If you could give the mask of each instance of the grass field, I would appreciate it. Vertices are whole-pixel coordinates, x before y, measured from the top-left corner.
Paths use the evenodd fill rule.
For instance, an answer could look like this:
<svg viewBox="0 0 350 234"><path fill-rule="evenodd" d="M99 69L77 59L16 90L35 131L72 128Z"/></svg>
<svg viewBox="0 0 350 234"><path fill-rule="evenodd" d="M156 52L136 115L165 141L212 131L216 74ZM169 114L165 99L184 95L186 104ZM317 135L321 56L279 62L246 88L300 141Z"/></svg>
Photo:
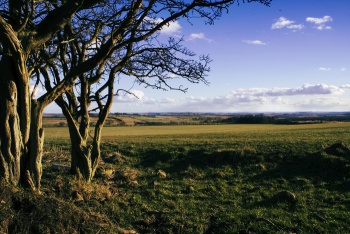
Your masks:
<svg viewBox="0 0 350 234"><path fill-rule="evenodd" d="M282 125L252 124L211 125L192 125L170 126L133 126L111 127L105 127L103 131L103 136L105 140L113 140L113 138L127 136L160 135L167 135L171 136L176 135L187 135L220 134L218 135L227 134L231 134L233 135L242 134L253 136L257 134L265 134L269 136L276 133L285 135L294 137L293 133L301 136L306 135L302 133L318 135L317 129L329 134L334 134L333 139L339 136L339 139L343 139L344 135L343 133L347 134L350 129L350 123L344 122L340 123L305 124L295 125ZM50 128L45 128L45 132L46 140L64 139L69 137L67 127L52 127ZM327 140L324 136L319 139Z"/></svg>
<svg viewBox="0 0 350 234"><path fill-rule="evenodd" d="M111 232L127 233L116 226L134 230L140 233L350 233L349 223L350 217L350 149L347 145L350 141L350 123L330 123L326 124L294 125L209 125L104 127L102 140L103 159L101 166L93 183L89 185L83 183L62 171L51 171L50 166L54 163L69 164L69 155L68 132L66 128L45 128L46 139L44 159L43 193L51 198L64 202L74 210L78 209L97 220L94 225L86 221L86 226L78 226L77 229L86 233ZM73 192L80 193L84 201L76 202L72 197ZM17 226L14 230L25 232L25 227Z"/></svg>

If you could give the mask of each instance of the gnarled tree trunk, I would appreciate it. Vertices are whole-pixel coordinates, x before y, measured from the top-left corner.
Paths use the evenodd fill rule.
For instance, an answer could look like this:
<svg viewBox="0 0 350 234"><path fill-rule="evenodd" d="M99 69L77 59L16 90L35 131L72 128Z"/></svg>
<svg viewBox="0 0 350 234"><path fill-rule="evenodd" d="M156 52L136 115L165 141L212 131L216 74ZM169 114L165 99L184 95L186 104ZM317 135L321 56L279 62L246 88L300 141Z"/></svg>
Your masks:
<svg viewBox="0 0 350 234"><path fill-rule="evenodd" d="M40 189L40 183L42 175L42 159L44 139L44 129L42 128L43 108L41 104L37 100L32 100L31 117L31 123L30 128L31 128L29 140L29 153L28 151L29 158L25 165L26 171L25 175L26 181L33 188Z"/></svg>
<svg viewBox="0 0 350 234"><path fill-rule="evenodd" d="M55 101L61 107L64 114L66 116L69 130L71 143L71 174L77 174L81 177L88 182L90 182L94 176L96 170L98 166L98 162L100 159L100 138L101 134L102 126L98 127L95 131L95 136L90 143L88 139L89 125L89 115L85 116L85 122L79 122L73 118L71 113L68 110L64 104L62 98L60 98Z"/></svg>
<svg viewBox="0 0 350 234"><path fill-rule="evenodd" d="M116 69L111 72L108 80L102 88L96 93L95 97L99 102L99 113L97 122L94 128L94 133L92 139L89 140L90 120L89 109L90 101L89 97L90 91L90 87L87 79L80 79L82 90L80 98L79 96L80 107L78 112L75 111L79 108L69 108L69 105L65 101L62 96L55 100L60 107L67 120L71 142L71 173L80 175L86 182L90 182L94 176L101 156L100 146L102 129L113 102L114 90L113 86L114 82ZM107 99L103 106L99 96L104 89L108 89L108 94L104 96ZM73 95L68 95L67 99L71 105L77 104L76 103Z"/></svg>
<svg viewBox="0 0 350 234"><path fill-rule="evenodd" d="M100 158L100 145L99 143L94 141L91 145L81 144L80 144L72 139L71 142L71 171L73 174L77 174L82 177L82 178L88 182L90 182L94 176L97 168L98 166L98 162Z"/></svg>
<svg viewBox="0 0 350 234"><path fill-rule="evenodd" d="M25 185L30 187L34 190L40 190L40 184L41 174L42 169L41 160L43 145L43 138L42 119L43 107L34 101L31 109L29 87L29 78L25 76L27 73L24 66L21 68L13 57L9 55L3 55L0 62L0 101L1 105L0 118L0 179L12 185L17 185L21 182Z"/></svg>
<svg viewBox="0 0 350 234"><path fill-rule="evenodd" d="M21 131L20 128L20 121L17 108L18 106L18 91L16 83L17 80L15 67L13 66L13 62L9 56L3 55L0 64L0 94L1 92L0 99L1 106L0 117L0 142L1 146L0 155L0 178L6 182L15 185L17 185L20 179L21 171L20 163L24 150Z"/></svg>

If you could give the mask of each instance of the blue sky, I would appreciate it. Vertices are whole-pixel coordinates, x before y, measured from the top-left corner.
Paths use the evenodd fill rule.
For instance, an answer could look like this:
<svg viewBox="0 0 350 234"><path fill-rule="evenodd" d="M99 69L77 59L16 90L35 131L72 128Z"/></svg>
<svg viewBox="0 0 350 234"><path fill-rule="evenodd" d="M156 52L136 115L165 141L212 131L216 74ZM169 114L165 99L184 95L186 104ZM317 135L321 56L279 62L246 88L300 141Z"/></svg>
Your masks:
<svg viewBox="0 0 350 234"><path fill-rule="evenodd" d="M170 91L165 92L151 89L146 89L141 86L134 86L131 91L139 96L139 100L130 95L120 96L116 99L111 112L185 112L283 112L306 111L350 111L350 0L345 0L274 0L269 8L256 3L233 5L228 14L223 15L214 25L206 25L200 20L193 21L193 26L181 20L175 22L162 31L161 37L182 37L186 40L184 44L190 49L198 54L209 54L213 61L210 66L211 70L207 78L210 84L191 84L183 80L176 81L188 88L188 92ZM121 80L120 85L127 89L132 84L127 80ZM54 107L50 106L46 112L56 112Z"/></svg>

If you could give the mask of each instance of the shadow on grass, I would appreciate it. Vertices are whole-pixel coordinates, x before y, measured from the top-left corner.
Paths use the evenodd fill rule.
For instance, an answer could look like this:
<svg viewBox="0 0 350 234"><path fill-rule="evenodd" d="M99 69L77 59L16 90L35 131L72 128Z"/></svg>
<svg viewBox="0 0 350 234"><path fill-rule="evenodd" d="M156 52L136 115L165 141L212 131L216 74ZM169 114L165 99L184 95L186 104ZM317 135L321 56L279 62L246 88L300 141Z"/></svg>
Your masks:
<svg viewBox="0 0 350 234"><path fill-rule="evenodd" d="M263 168L265 164L272 165L272 169L267 170L263 169L256 175L251 177L251 181L257 181L282 178L286 180L292 180L298 178L305 178L310 179L316 183L322 181L341 181L341 183L329 183L330 189L343 190L350 190L350 147L343 143L336 143L322 149L321 151L310 154L281 156L280 153L266 155L251 148L242 148L210 151L205 149L200 149L177 152L154 149L146 151L142 153L139 165L141 167L159 168L161 164L163 170L175 174L185 170L190 166L197 168L219 168L224 166L247 168L247 169L253 165L261 165Z"/></svg>
<svg viewBox="0 0 350 234"><path fill-rule="evenodd" d="M192 150L185 152L180 152L176 153L157 150L152 149L143 153L140 160L139 166L144 167L149 167L153 168L157 167L157 164L162 163L165 165L168 172L177 172L188 167L189 165L198 168L215 167L230 166L235 167L248 164L259 163L263 161L263 157L256 154L256 152L252 150L241 149L237 149L218 151L208 151L204 149Z"/></svg>
<svg viewBox="0 0 350 234"><path fill-rule="evenodd" d="M142 160L141 158L140 166L145 167L155 167L157 163L168 163L173 160L173 155L171 152L159 150L157 149L152 149L145 151L142 155Z"/></svg>
<svg viewBox="0 0 350 234"><path fill-rule="evenodd" d="M350 147L343 143L336 143L325 148L318 152L301 157L295 156L287 158L276 166L274 169L265 171L251 178L254 181L261 181L282 178L288 181L294 182L297 184L301 184L305 181L302 179L307 179L312 180L314 184L321 182L330 182L325 185L328 189L344 191L350 190ZM338 180L338 184L334 182Z"/></svg>

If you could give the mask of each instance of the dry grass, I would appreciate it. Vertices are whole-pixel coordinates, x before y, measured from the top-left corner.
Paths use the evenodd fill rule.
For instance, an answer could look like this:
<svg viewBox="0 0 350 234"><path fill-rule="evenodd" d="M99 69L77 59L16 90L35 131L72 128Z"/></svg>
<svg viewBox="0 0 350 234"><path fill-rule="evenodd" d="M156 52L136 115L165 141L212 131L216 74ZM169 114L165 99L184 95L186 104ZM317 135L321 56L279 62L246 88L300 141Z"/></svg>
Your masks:
<svg viewBox="0 0 350 234"><path fill-rule="evenodd" d="M116 231L117 226L104 215L93 211L88 211L73 204L72 201L59 199L53 196L45 196L21 190L9 192L8 188L1 187L0 199L2 201L0 212L0 233L14 233L18 234L31 233L60 233L64 234L79 233L95 233L98 231L104 233L112 233Z"/></svg>

